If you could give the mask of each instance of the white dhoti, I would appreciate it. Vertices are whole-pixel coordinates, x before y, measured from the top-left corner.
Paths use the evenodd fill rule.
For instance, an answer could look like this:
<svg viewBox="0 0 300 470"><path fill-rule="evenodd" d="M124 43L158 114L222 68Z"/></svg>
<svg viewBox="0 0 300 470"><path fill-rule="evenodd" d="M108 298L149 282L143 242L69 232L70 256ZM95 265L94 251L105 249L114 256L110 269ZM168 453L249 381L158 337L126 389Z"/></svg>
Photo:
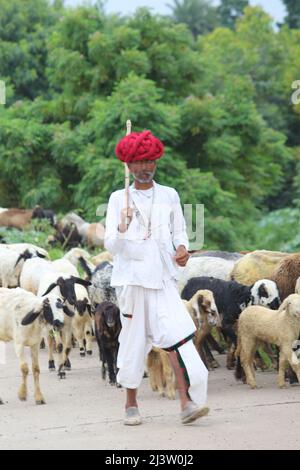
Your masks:
<svg viewBox="0 0 300 470"><path fill-rule="evenodd" d="M122 328L119 339L120 344L117 365L119 369L117 380L125 388L134 389L138 388L143 377L146 358L153 346L170 351L176 351L180 364L184 371L188 385L188 393L191 399L201 407L206 403L207 395L207 386L208 372L199 355L192 341L195 331L195 326L180 297L174 280L164 280L162 289L151 289L130 285L116 288L119 305L121 313Z"/></svg>

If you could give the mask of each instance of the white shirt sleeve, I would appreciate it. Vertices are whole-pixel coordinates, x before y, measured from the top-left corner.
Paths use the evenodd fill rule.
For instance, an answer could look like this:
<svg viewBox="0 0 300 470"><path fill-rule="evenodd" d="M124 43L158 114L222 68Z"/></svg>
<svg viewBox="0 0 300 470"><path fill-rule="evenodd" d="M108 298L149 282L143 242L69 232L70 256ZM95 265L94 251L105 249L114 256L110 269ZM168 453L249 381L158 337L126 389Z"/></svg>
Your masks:
<svg viewBox="0 0 300 470"><path fill-rule="evenodd" d="M185 246L188 251L189 246L189 242L186 229L186 221L185 221L178 193L174 189L175 195L173 206L172 229L172 237L173 243L176 249L181 245Z"/></svg>
<svg viewBox="0 0 300 470"><path fill-rule="evenodd" d="M114 256L122 252L122 256L127 259L142 260L144 256L142 244L145 240L128 239L128 232L122 233L118 232L118 226L120 223L120 212L121 210L118 203L118 199L116 193L112 193L109 200L108 205L106 219L106 225L104 241L104 247Z"/></svg>
<svg viewBox="0 0 300 470"><path fill-rule="evenodd" d="M104 242L104 246L113 256L122 250L122 241L124 241L120 239L120 233L118 230L118 226L120 222L120 213L119 215L117 200L114 193L112 193L109 200L108 205L106 219L106 224Z"/></svg>

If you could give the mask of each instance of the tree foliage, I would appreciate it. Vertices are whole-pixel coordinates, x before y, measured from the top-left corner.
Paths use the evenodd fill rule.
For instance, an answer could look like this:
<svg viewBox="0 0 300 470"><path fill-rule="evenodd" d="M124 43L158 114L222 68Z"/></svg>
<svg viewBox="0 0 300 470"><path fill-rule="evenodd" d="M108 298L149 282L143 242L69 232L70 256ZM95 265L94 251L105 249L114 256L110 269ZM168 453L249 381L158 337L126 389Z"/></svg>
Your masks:
<svg viewBox="0 0 300 470"><path fill-rule="evenodd" d="M259 7L246 7L247 1L222 1L218 9L203 0L178 0L172 4L172 18L155 15L143 7L128 17L106 14L102 3L74 8L63 7L60 1L49 3L45 0L0 0L0 79L7 82L7 106L0 108L0 207L31 207L38 203L62 213L74 209L90 220L97 220L96 211L99 205L107 202L111 192L124 186L124 168L114 156L115 145L125 132L125 121L130 118L136 131L151 129L165 143L166 153L158 164L157 181L178 189L183 203L205 204L205 247L229 250L276 247L276 239L267 236L274 229L271 211L283 210L282 220L297 213L300 199L300 161L299 106L291 104L292 82L300 78L300 29L284 26L279 31L274 30L271 18ZM279 246L289 246L288 232L282 229ZM262 215L268 223L259 225ZM295 235L290 246L296 247ZM263 246L263 240L268 240L269 246Z"/></svg>
<svg viewBox="0 0 300 470"><path fill-rule="evenodd" d="M168 6L172 11L172 18L178 23L183 23L187 24L194 37L210 32L217 26L218 19L217 10L212 4L211 0L173 0L173 4L168 4Z"/></svg>
<svg viewBox="0 0 300 470"><path fill-rule="evenodd" d="M285 19L285 21L290 28L300 29L300 1L298 0L283 0L283 4L284 3L287 10L287 15Z"/></svg>
<svg viewBox="0 0 300 470"><path fill-rule="evenodd" d="M249 0L221 0L220 4L218 8L218 12L220 17L220 21L222 26L227 27L234 29L236 22L239 18L243 16L243 12L245 7L249 6Z"/></svg>

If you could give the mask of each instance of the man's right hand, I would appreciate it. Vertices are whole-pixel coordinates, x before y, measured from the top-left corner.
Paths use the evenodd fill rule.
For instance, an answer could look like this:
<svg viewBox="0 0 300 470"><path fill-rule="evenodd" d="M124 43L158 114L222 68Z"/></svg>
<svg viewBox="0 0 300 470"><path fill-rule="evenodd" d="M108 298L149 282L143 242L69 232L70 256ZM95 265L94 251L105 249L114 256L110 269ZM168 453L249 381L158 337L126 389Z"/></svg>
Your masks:
<svg viewBox="0 0 300 470"><path fill-rule="evenodd" d="M120 216L121 221L118 227L119 232L123 233L126 232L127 229L132 220L133 216L133 208L126 208L122 209Z"/></svg>

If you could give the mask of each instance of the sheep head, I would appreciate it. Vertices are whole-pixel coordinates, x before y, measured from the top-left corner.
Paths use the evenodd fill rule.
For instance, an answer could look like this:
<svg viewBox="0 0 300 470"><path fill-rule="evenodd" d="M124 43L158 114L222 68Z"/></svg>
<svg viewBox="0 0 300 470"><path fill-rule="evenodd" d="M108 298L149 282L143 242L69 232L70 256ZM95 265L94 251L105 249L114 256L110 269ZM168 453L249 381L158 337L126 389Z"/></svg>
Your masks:
<svg viewBox="0 0 300 470"><path fill-rule="evenodd" d="M199 326L206 323L211 327L216 326L220 324L220 319L219 315L218 310L215 303L214 297L212 292L208 290L200 290L192 297L192 307L195 313L196 318Z"/></svg>
<svg viewBox="0 0 300 470"><path fill-rule="evenodd" d="M251 305L261 305L271 309L277 310L279 308L280 302L279 292L276 284L274 281L267 279L263 279L256 282L251 288Z"/></svg>
<svg viewBox="0 0 300 470"><path fill-rule="evenodd" d="M290 294L284 301L281 305L278 310L278 313L284 311L288 314L299 319L300 321L300 295L298 294Z"/></svg>

